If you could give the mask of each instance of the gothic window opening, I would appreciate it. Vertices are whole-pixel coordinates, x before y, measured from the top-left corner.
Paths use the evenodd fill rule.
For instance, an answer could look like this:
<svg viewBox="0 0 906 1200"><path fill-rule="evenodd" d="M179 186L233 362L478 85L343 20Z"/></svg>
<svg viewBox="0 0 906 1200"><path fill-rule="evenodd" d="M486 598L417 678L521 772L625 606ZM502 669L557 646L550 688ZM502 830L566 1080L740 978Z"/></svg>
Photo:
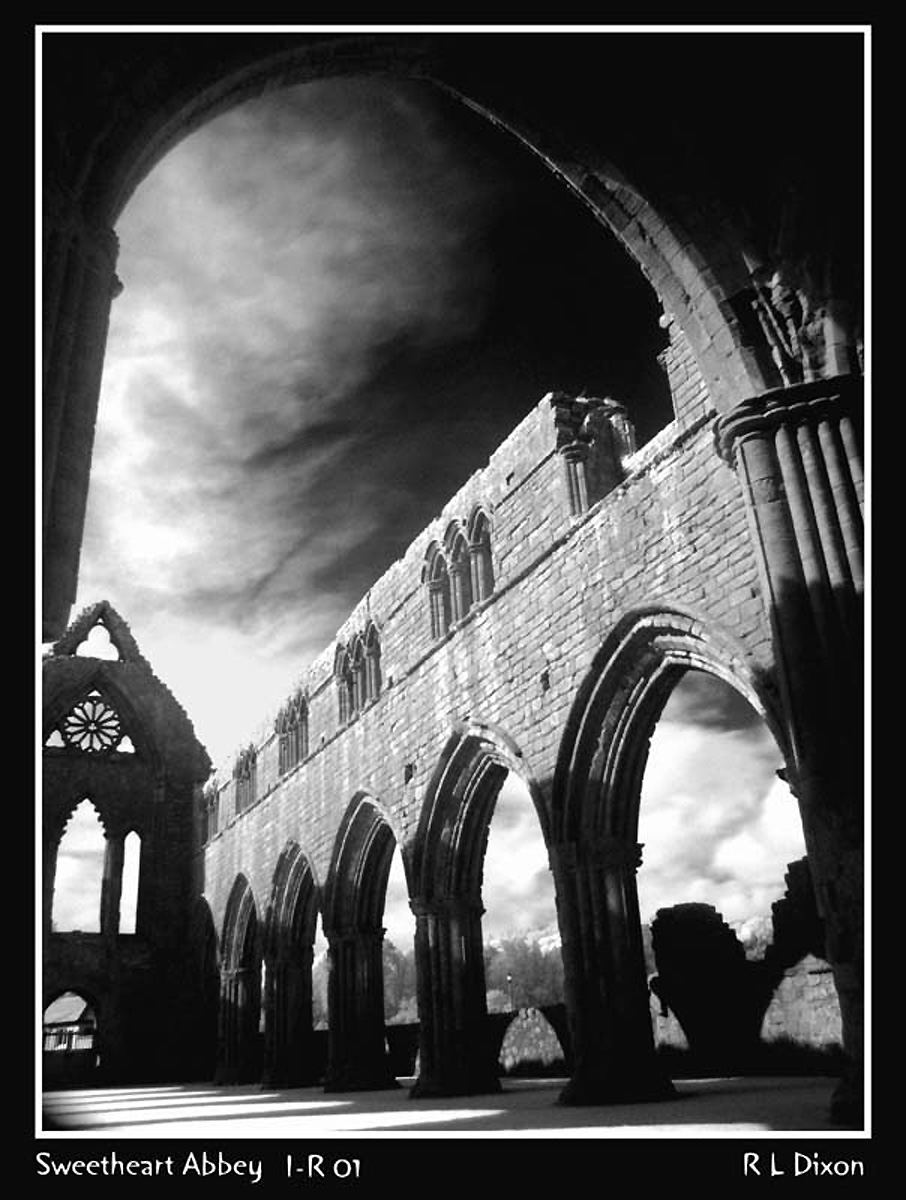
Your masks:
<svg viewBox="0 0 906 1200"><path fill-rule="evenodd" d="M45 1052L64 1053L91 1051L94 1046L96 1030L96 1018L93 1010L83 996L71 991L60 995L46 1007L43 1016L43 1048Z"/></svg>
<svg viewBox="0 0 906 1200"><path fill-rule="evenodd" d="M278 774L283 775L301 762L309 755L308 705L305 696L300 692L285 706L278 716L276 724L276 731L278 735Z"/></svg>
<svg viewBox="0 0 906 1200"><path fill-rule="evenodd" d="M56 932L73 932L96 933L101 931L101 910L102 888L107 848L105 832L97 810L89 799L85 798L76 807L66 826L57 851L54 879L52 914L52 929Z"/></svg>
<svg viewBox="0 0 906 1200"><path fill-rule="evenodd" d="M236 812L240 813L253 804L256 798L257 782L257 749L251 744L247 749L240 754L236 761L233 772L233 776L236 786Z"/></svg>
<svg viewBox="0 0 906 1200"><path fill-rule="evenodd" d="M340 725L344 725L350 721L354 713L354 698L352 672L349 656L344 648L337 651L334 674L337 686L338 704L338 716Z"/></svg>
<svg viewBox="0 0 906 1200"><path fill-rule="evenodd" d="M365 636L365 694L366 704L376 700L380 694L382 683L380 661L381 655L380 638L376 627L372 622L369 626Z"/></svg>
<svg viewBox="0 0 906 1200"><path fill-rule="evenodd" d="M451 603L450 582L446 559L440 547L435 542L429 550L426 562L425 575L428 591L431 635L434 640L438 640L446 635L451 625Z"/></svg>
<svg viewBox="0 0 906 1200"><path fill-rule="evenodd" d="M205 792L203 799L202 820L202 839L205 843L211 840L219 831L219 792L217 786L212 786L209 791Z"/></svg>
<svg viewBox="0 0 906 1200"><path fill-rule="evenodd" d="M366 671L364 646L361 638L356 638L352 653L352 715L357 715L364 706L366 694Z"/></svg>
<svg viewBox="0 0 906 1200"><path fill-rule="evenodd" d="M124 732L122 721L117 711L97 690L93 690L73 706L57 727L49 735L45 741L45 747L74 749L90 755L105 755L114 751L122 753L135 753L135 748L130 738Z"/></svg>
<svg viewBox="0 0 906 1200"><path fill-rule="evenodd" d="M92 628L87 636L79 645L76 651L77 656L94 658L109 661L121 661L121 654L113 641L107 628L102 622L98 622Z"/></svg>
<svg viewBox="0 0 906 1200"><path fill-rule="evenodd" d="M484 511L480 508L475 510L469 523L469 549L474 603L480 603L492 595L495 584L491 546L490 522Z"/></svg>
<svg viewBox="0 0 906 1200"><path fill-rule="evenodd" d="M126 836L124 843L120 898L120 907L119 932L125 934L135 934L137 930L137 917L140 873L141 839L137 832L133 831Z"/></svg>
<svg viewBox="0 0 906 1200"><path fill-rule="evenodd" d="M473 604L473 586L471 560L468 542L462 532L458 530L452 544L450 565L452 609L453 621L460 621L465 618Z"/></svg>

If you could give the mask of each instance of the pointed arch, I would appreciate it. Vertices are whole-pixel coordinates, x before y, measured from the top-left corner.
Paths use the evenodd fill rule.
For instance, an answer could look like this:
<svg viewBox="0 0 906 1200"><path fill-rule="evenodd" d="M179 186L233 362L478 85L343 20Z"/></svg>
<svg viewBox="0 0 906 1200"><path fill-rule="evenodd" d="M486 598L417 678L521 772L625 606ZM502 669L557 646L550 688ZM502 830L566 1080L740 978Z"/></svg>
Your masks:
<svg viewBox="0 0 906 1200"><path fill-rule="evenodd" d="M423 577L427 589L431 636L435 641L443 638L449 630L452 618L451 591L446 555L440 545L436 541L431 543L426 553Z"/></svg>
<svg viewBox="0 0 906 1200"><path fill-rule="evenodd" d="M457 525L455 534L449 545L449 555L451 583L452 617L454 621L461 621L466 617L473 604L473 581L470 551L468 541L461 528Z"/></svg>
<svg viewBox="0 0 906 1200"><path fill-rule="evenodd" d="M475 603L481 603L492 595L495 585L491 539L491 523L488 514L481 505L476 505L468 521L467 528L472 577L472 592Z"/></svg>
<svg viewBox="0 0 906 1200"><path fill-rule="evenodd" d="M382 685L381 664L381 642L379 630L374 621L370 620L365 630L364 637L366 677L365 698L367 704L376 700L380 694Z"/></svg>
<svg viewBox="0 0 906 1200"><path fill-rule="evenodd" d="M326 1089L341 1090L394 1086L395 1080L385 1046L382 948L384 931L382 924L386 891L397 834L390 816L376 798L360 791L349 804L337 834L327 883L324 911L324 931L328 941L331 967L328 981L329 1043Z"/></svg>
<svg viewBox="0 0 906 1200"><path fill-rule="evenodd" d="M105 884L108 844L106 830L100 813L90 797L84 796L74 801L60 828L58 836L52 847L51 860L47 866L51 873L48 882L50 890L51 928L56 932L79 931L89 933L102 932L105 902Z"/></svg>
<svg viewBox="0 0 906 1200"><path fill-rule="evenodd" d="M320 903L320 890L312 864L296 842L291 841L283 848L274 873L264 933L265 986L264 999L264 1061L263 1082L273 1086L299 1086L316 1082L320 1073L314 1047L312 1012L312 966L316 924Z"/></svg>
<svg viewBox="0 0 906 1200"><path fill-rule="evenodd" d="M627 614L605 640L581 686L568 717L556 765L552 798L552 830L555 840L577 842L587 837L605 836L633 840L637 829L639 796L651 733L674 686L687 670L697 669L719 677L739 691L765 721L786 758L787 744L771 693L752 665L748 653L733 636L687 609L650 607Z"/></svg>
<svg viewBox="0 0 906 1200"><path fill-rule="evenodd" d="M540 789L515 742L498 727L476 721L454 727L429 784L411 857L411 876L415 890L416 938L420 1050L421 1072L413 1094L420 1096L460 1094L500 1090L496 1062L489 1049L481 919L483 912L481 894L482 874L489 827L497 797L510 770L526 783L546 839L546 817Z"/></svg>
<svg viewBox="0 0 906 1200"><path fill-rule="evenodd" d="M348 648L344 646L337 646L334 657L334 679L337 687L338 709L338 719L341 727L349 722L354 714L354 691L351 661Z"/></svg>
<svg viewBox="0 0 906 1200"><path fill-rule="evenodd" d="M669 695L683 673L692 667L712 673L736 687L776 731L764 693L742 647L729 635L688 610L652 607L627 613L604 642L580 688L568 718L554 774L551 804L551 862L555 877L564 950L565 988L575 1055L575 1071L561 1099L567 1104L661 1098L674 1092L654 1053L636 877L642 850L637 841L641 785L652 732Z"/></svg>
<svg viewBox="0 0 906 1200"><path fill-rule="evenodd" d="M240 873L235 880L226 905L221 940L221 988L219 1018L217 1083L249 1082L260 1077L261 1051L259 1030L261 995L261 939L257 907L251 887L245 875Z"/></svg>

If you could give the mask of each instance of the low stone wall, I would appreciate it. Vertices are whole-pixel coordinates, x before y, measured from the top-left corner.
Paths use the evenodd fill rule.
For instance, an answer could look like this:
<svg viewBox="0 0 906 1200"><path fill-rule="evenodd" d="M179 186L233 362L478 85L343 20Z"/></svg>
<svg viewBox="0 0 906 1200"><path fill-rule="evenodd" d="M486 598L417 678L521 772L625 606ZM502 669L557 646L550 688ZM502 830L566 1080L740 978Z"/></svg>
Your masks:
<svg viewBox="0 0 906 1200"><path fill-rule="evenodd" d="M825 961L809 954L786 973L775 992L764 1018L761 1035L763 1041L770 1043L781 1041L822 1050L842 1045L842 1027L840 1007L831 969Z"/></svg>

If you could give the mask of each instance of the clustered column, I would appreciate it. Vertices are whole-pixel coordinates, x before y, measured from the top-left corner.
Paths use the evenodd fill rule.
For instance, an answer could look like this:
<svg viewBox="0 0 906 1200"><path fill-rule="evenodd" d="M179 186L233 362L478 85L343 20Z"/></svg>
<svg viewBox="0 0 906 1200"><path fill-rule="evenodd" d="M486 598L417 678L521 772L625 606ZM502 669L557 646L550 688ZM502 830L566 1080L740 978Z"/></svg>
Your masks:
<svg viewBox="0 0 906 1200"><path fill-rule="evenodd" d="M254 1052L257 1035L256 1025L258 1013L258 982L254 967L225 968L222 973L218 1036L219 1043L218 1066L215 1083L226 1084L253 1081L256 1077L256 1056Z"/></svg>
<svg viewBox="0 0 906 1200"><path fill-rule="evenodd" d="M43 424L44 458L43 495L44 572L43 577L46 636L58 636L65 627L75 592L99 393L111 302L122 287L115 274L118 245L114 231L87 221L70 198L49 192L46 203L43 232L43 349Z"/></svg>
<svg viewBox="0 0 906 1200"><path fill-rule="evenodd" d="M319 1074L314 1048L314 1037L312 1025L312 973L313 951L309 946L298 958L276 957L268 962L266 971L264 1064L262 1084L273 1087L303 1086L317 1083Z"/></svg>
<svg viewBox="0 0 906 1200"><path fill-rule="evenodd" d="M428 901L417 899L410 903L416 918L415 947L418 987L420 1075L412 1091L413 1096L455 1095L499 1091L500 1084L488 1037L481 921L483 907L477 897L444 898Z"/></svg>
<svg viewBox="0 0 906 1200"><path fill-rule="evenodd" d="M861 455L862 383L858 377L846 376L772 392L743 403L717 422L718 449L740 478L772 628L777 676L783 699L791 748L790 783L799 801L817 903L825 924L826 947L841 1003L847 1073L835 1102L841 1115L857 1109L861 1103L863 1046L863 918L862 725L863 481Z"/></svg>
<svg viewBox="0 0 906 1200"><path fill-rule="evenodd" d="M329 948L330 968L328 986L329 1026L328 1059L325 1087L328 1091L360 1090L391 1087L396 1085L385 1046L382 955L384 931L380 928L367 930L347 929L326 931Z"/></svg>
<svg viewBox="0 0 906 1200"><path fill-rule="evenodd" d="M651 1100L671 1096L673 1087L656 1062L639 917L636 874L641 861L641 845L621 838L600 835L551 846L551 865L555 877L574 1065L573 1075L561 1097L563 1103L581 1104Z"/></svg>

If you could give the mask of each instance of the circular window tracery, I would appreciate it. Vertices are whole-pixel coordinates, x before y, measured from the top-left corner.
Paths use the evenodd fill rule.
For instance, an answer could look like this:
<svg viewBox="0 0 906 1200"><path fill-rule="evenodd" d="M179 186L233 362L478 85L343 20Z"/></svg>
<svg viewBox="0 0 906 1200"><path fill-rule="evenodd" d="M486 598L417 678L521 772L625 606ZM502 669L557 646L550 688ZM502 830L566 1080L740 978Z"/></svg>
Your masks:
<svg viewBox="0 0 906 1200"><path fill-rule="evenodd" d="M121 722L116 712L99 698L88 698L75 706L63 723L63 733L67 744L88 753L96 753L112 750L120 740L122 732Z"/></svg>

